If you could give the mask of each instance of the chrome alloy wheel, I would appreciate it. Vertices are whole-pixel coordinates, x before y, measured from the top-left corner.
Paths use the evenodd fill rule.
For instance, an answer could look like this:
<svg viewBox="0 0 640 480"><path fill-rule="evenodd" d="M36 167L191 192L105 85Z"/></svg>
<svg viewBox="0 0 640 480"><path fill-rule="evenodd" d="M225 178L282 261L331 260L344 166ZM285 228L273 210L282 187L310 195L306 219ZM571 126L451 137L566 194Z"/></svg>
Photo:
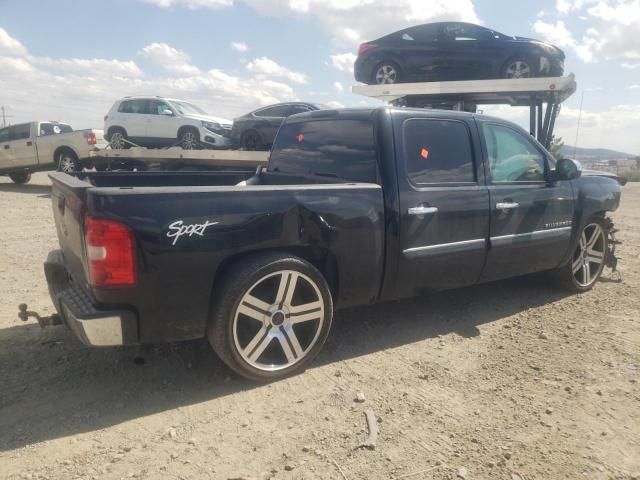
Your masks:
<svg viewBox="0 0 640 480"><path fill-rule="evenodd" d="M264 276L252 285L238 303L234 316L232 330L235 347L244 361L255 368L264 371L278 371L289 367L299 362L306 356L316 343L325 321L325 307L319 287L307 276L294 270L282 270Z"/></svg>
<svg viewBox="0 0 640 480"><path fill-rule="evenodd" d="M59 171L66 173L72 173L76 171L76 166L75 159L69 154L64 153L60 155L58 164L59 166Z"/></svg>
<svg viewBox="0 0 640 480"><path fill-rule="evenodd" d="M196 134L190 130L186 130L181 136L181 144L182 148L188 150L195 149L198 145L198 138Z"/></svg>
<svg viewBox="0 0 640 480"><path fill-rule="evenodd" d="M531 68L525 61L518 60L510 63L506 69L506 74L507 78L527 78L531 77Z"/></svg>
<svg viewBox="0 0 640 480"><path fill-rule="evenodd" d="M579 242L574 253L572 261L572 270L576 283L581 287L587 287L594 283L599 277L604 267L607 243L606 239L606 235L602 227L596 223L591 223L584 228Z"/></svg>
<svg viewBox="0 0 640 480"><path fill-rule="evenodd" d="M125 138L124 136L121 132L117 131L111 134L110 143L112 149L124 149L126 145Z"/></svg>
<svg viewBox="0 0 640 480"><path fill-rule="evenodd" d="M378 69L375 76L375 80L377 84L393 84L397 82L398 78L398 74L396 70L393 66L386 64L382 64Z"/></svg>

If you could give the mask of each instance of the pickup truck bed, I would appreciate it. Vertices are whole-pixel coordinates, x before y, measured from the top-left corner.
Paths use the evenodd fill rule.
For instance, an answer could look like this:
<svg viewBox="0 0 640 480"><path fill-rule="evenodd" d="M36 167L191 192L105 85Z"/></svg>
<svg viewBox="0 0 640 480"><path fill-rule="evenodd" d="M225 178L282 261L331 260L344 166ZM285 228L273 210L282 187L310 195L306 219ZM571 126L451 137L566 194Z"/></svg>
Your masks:
<svg viewBox="0 0 640 480"><path fill-rule="evenodd" d="M547 270L559 285L579 293L592 288L606 264L613 264L606 212L617 209L621 188L615 180L594 174L585 176L571 160L557 161L521 128L502 120L454 112L386 108L313 112L289 117L278 132L267 168L253 175L242 172L175 172L51 174L53 211L61 249L51 254L45 266L53 300L63 320L89 345L132 344L208 337L215 351L230 367L248 378L263 380L278 378L303 369L322 347L336 309Z"/></svg>

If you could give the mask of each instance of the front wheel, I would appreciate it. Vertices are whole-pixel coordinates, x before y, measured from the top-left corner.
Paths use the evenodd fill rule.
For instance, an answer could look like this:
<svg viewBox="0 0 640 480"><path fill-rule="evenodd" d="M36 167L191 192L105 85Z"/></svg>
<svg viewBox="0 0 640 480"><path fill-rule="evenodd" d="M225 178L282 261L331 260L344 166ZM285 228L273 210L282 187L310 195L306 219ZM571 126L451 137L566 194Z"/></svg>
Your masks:
<svg viewBox="0 0 640 480"><path fill-rule="evenodd" d="M20 172L16 173L10 173L9 176L12 181L17 184L25 184L29 182L31 178L31 173L25 172Z"/></svg>
<svg viewBox="0 0 640 480"><path fill-rule="evenodd" d="M558 269L551 272L552 277L558 285L567 290L579 293L591 290L601 275L605 266L608 249L608 238L603 219L599 217L593 217L587 223L580 235L578 242L568 263Z"/></svg>
<svg viewBox="0 0 640 480"><path fill-rule="evenodd" d="M224 284L217 289L214 298L217 303L208 330L209 341L218 355L228 366L241 375L251 380L262 381L276 380L304 370L321 349L328 335L333 317L333 302L327 283L321 273L305 260L289 255L275 253L253 256L240 263L227 275Z"/></svg>
<svg viewBox="0 0 640 480"><path fill-rule="evenodd" d="M533 61L530 59L522 57L518 57L508 60L503 69L503 78L511 79L532 78L536 76Z"/></svg>
<svg viewBox="0 0 640 480"><path fill-rule="evenodd" d="M200 140L198 131L194 129L189 128L181 131L178 139L181 147L186 150L192 150L198 148L200 144Z"/></svg>

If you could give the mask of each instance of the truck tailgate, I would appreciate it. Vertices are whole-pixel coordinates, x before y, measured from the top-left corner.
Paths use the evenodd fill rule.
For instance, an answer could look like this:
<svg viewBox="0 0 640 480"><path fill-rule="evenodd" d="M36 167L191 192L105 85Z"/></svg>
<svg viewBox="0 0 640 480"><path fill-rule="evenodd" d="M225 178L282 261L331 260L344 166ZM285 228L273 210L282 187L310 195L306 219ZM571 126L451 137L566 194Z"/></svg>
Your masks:
<svg viewBox="0 0 640 480"><path fill-rule="evenodd" d="M86 199L86 192L92 185L64 173L55 172L49 174L52 184L52 207L59 243L69 272L74 280L81 284L86 284L86 273L84 265L84 218Z"/></svg>

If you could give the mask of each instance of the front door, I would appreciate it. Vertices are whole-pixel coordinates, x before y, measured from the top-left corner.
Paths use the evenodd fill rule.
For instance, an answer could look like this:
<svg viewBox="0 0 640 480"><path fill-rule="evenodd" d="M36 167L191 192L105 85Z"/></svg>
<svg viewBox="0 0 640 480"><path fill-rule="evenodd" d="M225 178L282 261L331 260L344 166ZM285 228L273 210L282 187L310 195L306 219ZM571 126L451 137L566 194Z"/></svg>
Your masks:
<svg viewBox="0 0 640 480"><path fill-rule="evenodd" d="M400 202L400 241L402 250L399 265L397 288L397 297L413 295L428 290L451 288L472 284L478 281L485 260L489 223L489 195L478 166L479 143L476 139L474 119L458 120L440 119L435 111L432 118L399 118L395 127L403 133L397 137L404 140L396 149Z"/></svg>
<svg viewBox="0 0 640 480"><path fill-rule="evenodd" d="M180 117L176 117L176 112L170 107L168 103L161 100L149 100L148 109L148 115L143 115L146 117L147 125L146 137L157 139L168 139L167 143L171 143L175 144L177 140L178 129L180 125ZM172 112L171 115L164 113L167 111Z"/></svg>
<svg viewBox="0 0 640 480"><path fill-rule="evenodd" d="M548 270L556 267L568 249L571 236L575 203L571 182L548 182L549 160L545 151L525 133L505 125L481 121L480 126L485 150L488 182L491 204L490 248L482 277L482 281L490 281L536 271Z"/></svg>
<svg viewBox="0 0 640 480"><path fill-rule="evenodd" d="M35 144L34 143L31 129L32 125L31 123L9 126L9 148L11 152L13 166L20 167L32 167L38 164Z"/></svg>

